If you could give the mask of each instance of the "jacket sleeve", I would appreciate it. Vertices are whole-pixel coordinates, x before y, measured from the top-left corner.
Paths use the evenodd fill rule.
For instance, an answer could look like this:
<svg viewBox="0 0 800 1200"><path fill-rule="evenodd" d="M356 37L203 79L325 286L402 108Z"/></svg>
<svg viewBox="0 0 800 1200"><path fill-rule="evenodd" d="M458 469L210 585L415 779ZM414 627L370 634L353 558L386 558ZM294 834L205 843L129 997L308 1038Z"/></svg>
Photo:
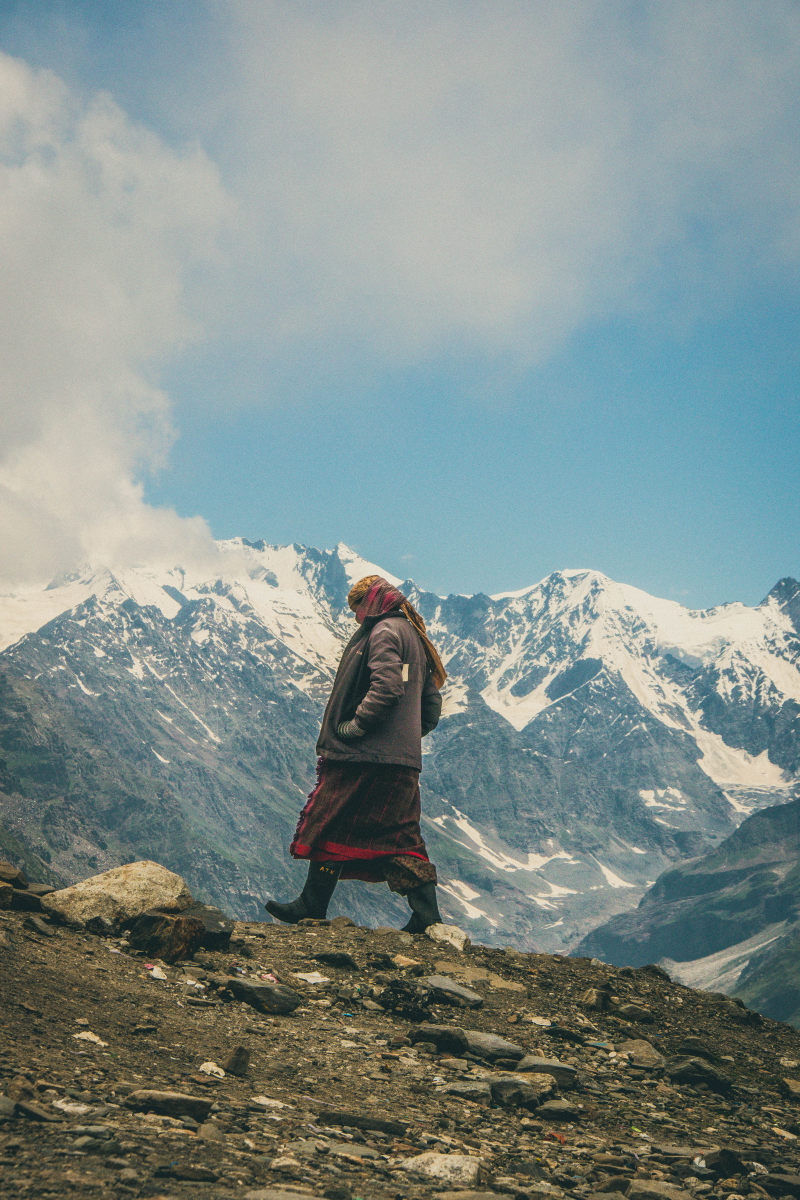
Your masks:
<svg viewBox="0 0 800 1200"><path fill-rule="evenodd" d="M429 671L426 678L422 694L421 702L422 736L428 735L437 725L440 717L442 706L442 699L440 691L435 686Z"/></svg>
<svg viewBox="0 0 800 1200"><path fill-rule="evenodd" d="M402 642L398 634L390 628L389 623L381 623L370 634L368 651L369 687L366 694L356 710L355 719L362 728L368 731L380 725L404 694Z"/></svg>

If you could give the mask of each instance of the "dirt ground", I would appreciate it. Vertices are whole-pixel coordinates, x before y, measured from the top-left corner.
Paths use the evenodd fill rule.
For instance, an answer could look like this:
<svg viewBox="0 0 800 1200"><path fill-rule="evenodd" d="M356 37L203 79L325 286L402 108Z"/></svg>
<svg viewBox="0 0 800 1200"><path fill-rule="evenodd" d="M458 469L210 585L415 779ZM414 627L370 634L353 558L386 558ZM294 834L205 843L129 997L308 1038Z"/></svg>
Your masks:
<svg viewBox="0 0 800 1200"><path fill-rule="evenodd" d="M301 1195L340 1200L495 1195L524 1197L626 1195L631 1199L800 1195L800 1075L800 1032L750 1012L726 997L684 989L653 968L617 969L596 962L467 945L462 951L422 936L356 927L343 918L299 925L237 924L230 949L170 965L151 961L120 940L49 924L24 912L0 913L0 1162L4 1194L15 1197L241 1197L264 1200ZM237 981L284 984L297 994L296 1008L285 1016L259 1011L233 993ZM446 1026L498 1035L520 1048L509 1051L449 1032ZM481 1007L460 1007L450 979L477 994ZM558 1062L551 1069L519 1062L520 1053ZM140 1094L154 1089L174 1095L160 1101Z"/></svg>

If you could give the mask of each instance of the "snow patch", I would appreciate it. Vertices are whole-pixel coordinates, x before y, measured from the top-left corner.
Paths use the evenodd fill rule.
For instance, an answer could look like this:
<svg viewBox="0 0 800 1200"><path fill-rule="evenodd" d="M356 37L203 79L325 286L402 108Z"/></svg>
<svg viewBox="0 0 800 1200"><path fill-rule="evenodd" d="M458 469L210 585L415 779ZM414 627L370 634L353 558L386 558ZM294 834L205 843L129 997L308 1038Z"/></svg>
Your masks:
<svg viewBox="0 0 800 1200"><path fill-rule="evenodd" d="M713 954L693 960L680 961L664 958L659 963L669 974L673 980L686 986L730 993L753 956L779 938L786 929L786 921L768 927L750 938L730 946Z"/></svg>

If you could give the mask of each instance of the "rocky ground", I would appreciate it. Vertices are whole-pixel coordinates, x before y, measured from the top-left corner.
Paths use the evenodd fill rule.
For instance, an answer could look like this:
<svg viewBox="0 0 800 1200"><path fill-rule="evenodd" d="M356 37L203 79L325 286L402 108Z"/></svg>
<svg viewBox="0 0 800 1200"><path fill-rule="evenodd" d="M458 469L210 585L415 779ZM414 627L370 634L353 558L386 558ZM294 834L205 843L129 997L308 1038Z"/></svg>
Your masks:
<svg viewBox="0 0 800 1200"><path fill-rule="evenodd" d="M656 1198L800 1196L800 1072L800 1031L757 1015L722 995L700 993L672 983L657 968L612 968L598 962L466 945L464 949L392 930L359 928L343 918L291 927L237 923L228 951L197 951L193 960L167 964L133 950L128 941L52 924L44 913L0 910L0 1169L4 1194L17 1197L241 1197L252 1200L316 1197L341 1200L459 1196Z"/></svg>

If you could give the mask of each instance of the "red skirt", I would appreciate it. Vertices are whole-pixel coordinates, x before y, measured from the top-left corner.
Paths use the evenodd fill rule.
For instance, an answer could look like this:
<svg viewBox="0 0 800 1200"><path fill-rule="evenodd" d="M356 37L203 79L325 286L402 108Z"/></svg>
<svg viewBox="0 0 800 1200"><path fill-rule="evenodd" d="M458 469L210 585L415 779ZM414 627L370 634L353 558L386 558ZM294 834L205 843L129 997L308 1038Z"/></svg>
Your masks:
<svg viewBox="0 0 800 1200"><path fill-rule="evenodd" d="M294 858L342 863L341 878L379 881L384 878L384 860L398 856L409 856L429 862L420 827L419 772L412 768L390 764L356 763L319 759L317 771L317 782L300 816L290 852Z"/></svg>

